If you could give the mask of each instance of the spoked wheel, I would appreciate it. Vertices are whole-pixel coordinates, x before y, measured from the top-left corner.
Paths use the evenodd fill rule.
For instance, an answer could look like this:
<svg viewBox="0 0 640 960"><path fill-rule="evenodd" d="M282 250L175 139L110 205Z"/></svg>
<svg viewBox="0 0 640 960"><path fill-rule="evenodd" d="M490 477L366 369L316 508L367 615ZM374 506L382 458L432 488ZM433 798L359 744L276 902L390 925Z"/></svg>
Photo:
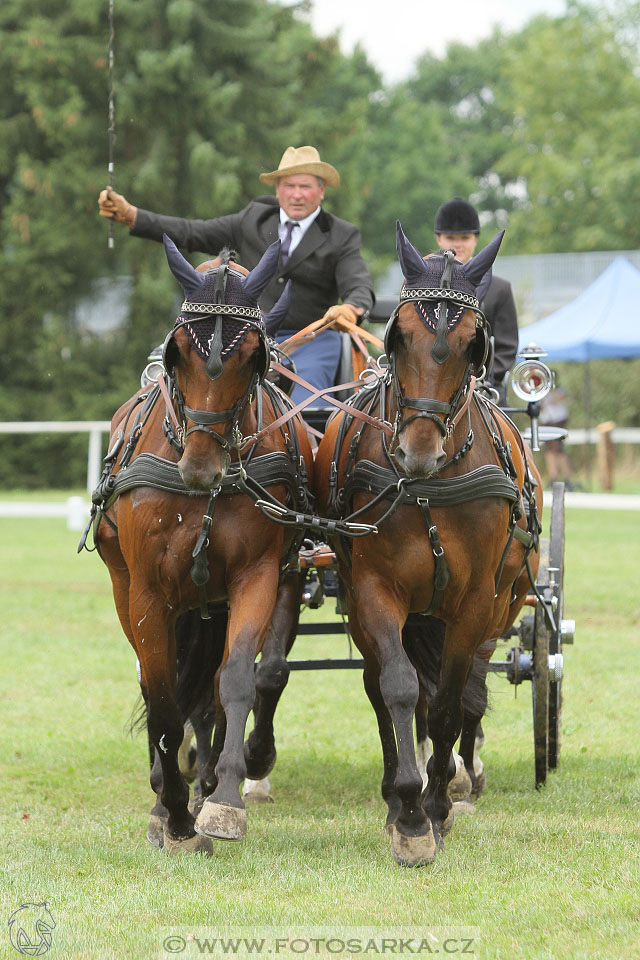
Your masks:
<svg viewBox="0 0 640 960"><path fill-rule="evenodd" d="M539 600L535 610L534 625L532 692L535 762L535 777L536 789L546 782L549 765L549 718L550 696L549 669L550 630L547 621L544 605ZM539 570L538 584L544 594L548 588L541 585L541 574L546 580L547 568L541 566Z"/></svg>
<svg viewBox="0 0 640 960"><path fill-rule="evenodd" d="M562 695L562 634L564 555L564 483L554 483L549 539L540 539L541 554L538 575L538 588L545 602L537 602L534 620L532 684L536 787L540 786L546 782L548 770L556 768L559 762Z"/></svg>
<svg viewBox="0 0 640 960"><path fill-rule="evenodd" d="M553 486L553 499L549 543L549 581L553 596L555 629L550 633L549 654L555 658L549 690L549 731L548 762L549 768L554 769L558 766L561 743L562 673L562 635L561 626L564 614L563 601L565 531L564 510L564 498L565 490L564 483L556 482ZM552 678L558 676L557 680Z"/></svg>

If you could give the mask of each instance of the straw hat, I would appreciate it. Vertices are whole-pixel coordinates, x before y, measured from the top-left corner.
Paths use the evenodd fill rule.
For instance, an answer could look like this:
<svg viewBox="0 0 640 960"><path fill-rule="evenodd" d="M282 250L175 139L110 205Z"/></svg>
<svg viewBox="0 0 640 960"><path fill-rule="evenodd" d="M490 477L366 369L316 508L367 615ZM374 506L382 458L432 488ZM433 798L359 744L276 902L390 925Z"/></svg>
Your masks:
<svg viewBox="0 0 640 960"><path fill-rule="evenodd" d="M281 159L277 170L267 173L259 174L261 182L268 185L274 185L283 176L295 174L311 174L322 178L328 186L339 186L340 178L336 169L328 163L321 161L319 153L315 147L309 145L296 148L291 146L286 149Z"/></svg>

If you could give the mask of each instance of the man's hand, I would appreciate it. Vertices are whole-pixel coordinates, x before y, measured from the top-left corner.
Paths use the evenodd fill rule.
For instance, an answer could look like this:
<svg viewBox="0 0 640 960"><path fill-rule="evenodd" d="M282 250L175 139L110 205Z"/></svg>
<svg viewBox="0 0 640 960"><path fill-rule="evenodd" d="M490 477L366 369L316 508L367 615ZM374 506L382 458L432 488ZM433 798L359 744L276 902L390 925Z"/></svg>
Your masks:
<svg viewBox="0 0 640 960"><path fill-rule="evenodd" d="M323 318L327 325L334 326L338 328L342 327L348 330L350 324L357 324L360 315L362 311L350 304L346 303L342 303L329 308ZM341 321L347 321L343 325Z"/></svg>
<svg viewBox="0 0 640 960"><path fill-rule="evenodd" d="M99 203L99 215L112 219L117 222L126 224L130 228L134 226L137 214L137 208L128 202L124 196L117 193L109 186L100 192L98 203Z"/></svg>

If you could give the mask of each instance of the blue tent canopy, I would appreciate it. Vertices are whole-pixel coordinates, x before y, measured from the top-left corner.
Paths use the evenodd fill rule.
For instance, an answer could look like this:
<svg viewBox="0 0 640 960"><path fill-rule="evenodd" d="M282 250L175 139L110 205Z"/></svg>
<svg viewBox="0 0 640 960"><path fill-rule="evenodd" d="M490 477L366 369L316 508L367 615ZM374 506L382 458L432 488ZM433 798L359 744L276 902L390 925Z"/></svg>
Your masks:
<svg viewBox="0 0 640 960"><path fill-rule="evenodd" d="M518 350L522 350L533 341L548 354L548 360L558 362L583 362L596 359L640 357L640 271L621 255L585 290L571 302L548 316L520 329Z"/></svg>

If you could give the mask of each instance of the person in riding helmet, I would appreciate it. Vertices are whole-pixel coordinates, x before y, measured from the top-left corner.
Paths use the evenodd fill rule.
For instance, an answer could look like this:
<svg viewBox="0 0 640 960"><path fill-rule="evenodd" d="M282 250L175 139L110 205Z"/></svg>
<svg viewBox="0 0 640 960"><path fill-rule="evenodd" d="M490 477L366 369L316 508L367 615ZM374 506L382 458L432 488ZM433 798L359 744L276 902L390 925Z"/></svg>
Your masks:
<svg viewBox="0 0 640 960"><path fill-rule="evenodd" d="M500 403L504 403L506 390L504 383L505 375L514 363L518 347L518 326L516 308L511 284L489 271L481 281L478 290L478 298L489 325L491 335L494 339L493 367L488 372L491 383L498 390ZM472 204L459 197L455 197L440 206L435 216L434 231L439 249L451 249L463 264L468 262L473 256L480 231L479 213Z"/></svg>
<svg viewBox="0 0 640 960"><path fill-rule="evenodd" d="M373 285L361 253L361 236L357 227L324 210L322 206L326 186L335 187L341 182L337 170L321 159L317 148L308 146L286 148L276 170L260 174L261 183L275 187L275 195L261 196L253 200L241 211L212 219L187 219L162 215L138 208L110 187L103 189L98 200L100 215L129 226L130 235L160 241L165 233L181 248L215 255L224 247L235 249L240 264L252 270L269 245L280 237L282 248L278 270L260 298L262 312L269 312L282 293L287 280L291 280L290 306L277 339L282 340L324 316L336 322L337 327L322 332L296 349L293 358L299 375L315 387L333 387L340 359L341 339L338 331L341 318L357 324L374 303ZM307 397L309 393L297 384L290 395L295 403Z"/></svg>

